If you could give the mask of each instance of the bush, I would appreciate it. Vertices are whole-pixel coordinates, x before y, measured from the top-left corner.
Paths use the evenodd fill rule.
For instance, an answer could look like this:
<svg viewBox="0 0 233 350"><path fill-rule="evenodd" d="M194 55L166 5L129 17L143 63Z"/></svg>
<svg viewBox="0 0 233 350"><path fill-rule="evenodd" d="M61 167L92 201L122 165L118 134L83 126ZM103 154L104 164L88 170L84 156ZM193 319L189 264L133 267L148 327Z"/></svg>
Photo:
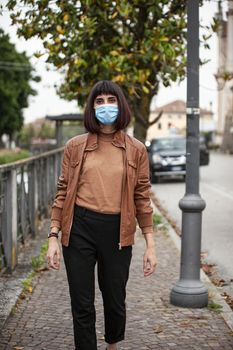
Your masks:
<svg viewBox="0 0 233 350"><path fill-rule="evenodd" d="M2 149L4 150L0 150L0 165L3 164L11 163L12 162L23 159L30 157L30 152L27 150L16 150L18 151L12 150L8 150Z"/></svg>

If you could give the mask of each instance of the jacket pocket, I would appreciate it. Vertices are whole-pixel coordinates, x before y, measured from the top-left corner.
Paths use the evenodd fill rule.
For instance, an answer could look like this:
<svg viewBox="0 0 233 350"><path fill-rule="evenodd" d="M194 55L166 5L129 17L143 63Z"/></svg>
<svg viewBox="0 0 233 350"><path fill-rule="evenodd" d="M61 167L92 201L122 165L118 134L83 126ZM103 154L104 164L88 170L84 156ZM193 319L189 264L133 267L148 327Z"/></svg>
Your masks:
<svg viewBox="0 0 233 350"><path fill-rule="evenodd" d="M81 160L72 160L70 161L69 176L69 181L73 179L75 171L80 161Z"/></svg>
<svg viewBox="0 0 233 350"><path fill-rule="evenodd" d="M132 160L128 160L128 176L132 178L135 178L137 173L137 166L136 162L135 162Z"/></svg>

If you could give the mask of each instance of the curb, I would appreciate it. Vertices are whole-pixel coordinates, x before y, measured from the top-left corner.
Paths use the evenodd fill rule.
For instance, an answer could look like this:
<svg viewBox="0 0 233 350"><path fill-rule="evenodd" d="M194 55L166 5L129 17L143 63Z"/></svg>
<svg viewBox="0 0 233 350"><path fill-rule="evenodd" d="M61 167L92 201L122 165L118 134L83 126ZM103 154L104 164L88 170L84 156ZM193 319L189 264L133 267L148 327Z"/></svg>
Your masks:
<svg viewBox="0 0 233 350"><path fill-rule="evenodd" d="M200 276L201 280L205 283L211 295L211 299L222 307L220 311L219 312L223 318L230 330L233 332L233 313L230 307L223 298L215 286L211 281L204 271L200 268ZM163 215L153 202L153 198L151 198L151 202L153 209L154 213L158 213L163 217L168 229L167 233L173 242L175 246L179 253L181 253L181 239L177 234L170 224Z"/></svg>
<svg viewBox="0 0 233 350"><path fill-rule="evenodd" d="M0 276L0 336L3 329L12 313L15 308L17 309L18 303L20 303L26 299L31 297L31 293L26 293L25 298L21 300L21 295L24 288L22 282L29 277L34 270L31 264L31 260L33 256L37 256L39 254L41 246L46 240L46 233L44 233L45 229L46 221L44 221L42 229L38 233L34 239L30 239L30 244L19 253L23 260L19 262L12 274L6 276L4 275ZM38 281L41 275L40 271L32 278L33 290ZM23 269L22 266L26 266Z"/></svg>

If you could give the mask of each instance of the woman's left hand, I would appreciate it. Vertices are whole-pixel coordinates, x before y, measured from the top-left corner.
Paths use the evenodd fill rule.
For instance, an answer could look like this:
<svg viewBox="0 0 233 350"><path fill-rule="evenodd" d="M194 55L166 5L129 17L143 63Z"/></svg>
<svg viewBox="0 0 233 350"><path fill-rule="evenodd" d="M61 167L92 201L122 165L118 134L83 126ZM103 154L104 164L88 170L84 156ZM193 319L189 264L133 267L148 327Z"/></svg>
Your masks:
<svg viewBox="0 0 233 350"><path fill-rule="evenodd" d="M145 252L144 254L143 261L143 267L144 277L146 277L154 273L157 263L157 261L155 253L155 248L153 247L148 247Z"/></svg>

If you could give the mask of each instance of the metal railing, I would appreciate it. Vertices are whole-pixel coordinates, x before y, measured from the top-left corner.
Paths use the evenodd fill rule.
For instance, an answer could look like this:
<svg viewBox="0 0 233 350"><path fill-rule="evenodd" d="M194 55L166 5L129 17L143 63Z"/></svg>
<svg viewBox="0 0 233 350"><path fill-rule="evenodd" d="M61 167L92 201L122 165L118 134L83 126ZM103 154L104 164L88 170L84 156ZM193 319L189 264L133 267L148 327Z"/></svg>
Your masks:
<svg viewBox="0 0 233 350"><path fill-rule="evenodd" d="M64 147L35 156L8 164L0 165L0 273L6 272L11 273L17 264L17 258L20 245L24 245L25 241L28 236L35 237L37 230L37 224L38 220L48 215L48 209L55 195L57 179L60 174L61 160Z"/></svg>

